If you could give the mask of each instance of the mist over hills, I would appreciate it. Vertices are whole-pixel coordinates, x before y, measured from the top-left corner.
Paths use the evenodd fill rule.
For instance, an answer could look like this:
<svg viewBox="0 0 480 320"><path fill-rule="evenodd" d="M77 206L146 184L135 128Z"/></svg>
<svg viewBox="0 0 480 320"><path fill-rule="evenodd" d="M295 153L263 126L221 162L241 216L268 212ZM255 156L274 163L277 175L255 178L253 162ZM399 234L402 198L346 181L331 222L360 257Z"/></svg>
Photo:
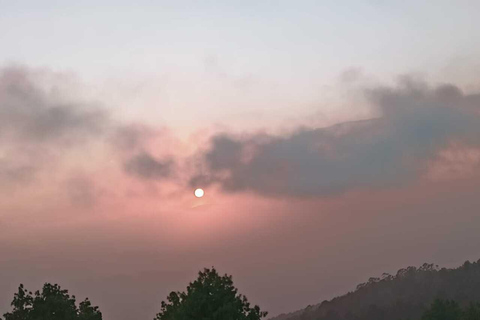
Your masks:
<svg viewBox="0 0 480 320"><path fill-rule="evenodd" d="M394 275L385 273L380 277L372 277L367 282L359 284L355 290L346 294L288 314L282 314L276 317L270 318L270 320L385 320L419 319L435 299L449 299L457 301L461 306L465 306L474 301L480 301L480 259L476 262L466 261L461 267L449 269L440 268L436 265L426 263L417 268L412 266L401 269Z"/></svg>

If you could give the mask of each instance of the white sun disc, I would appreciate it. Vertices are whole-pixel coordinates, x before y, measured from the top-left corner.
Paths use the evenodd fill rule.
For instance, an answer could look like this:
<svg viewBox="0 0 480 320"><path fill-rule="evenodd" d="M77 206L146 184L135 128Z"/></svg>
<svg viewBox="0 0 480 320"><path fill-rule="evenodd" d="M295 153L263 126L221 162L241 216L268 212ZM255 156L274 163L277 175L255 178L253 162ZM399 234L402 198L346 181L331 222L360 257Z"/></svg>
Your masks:
<svg viewBox="0 0 480 320"><path fill-rule="evenodd" d="M199 188L195 190L194 193L197 198L200 198L204 196L204 190L200 188Z"/></svg>

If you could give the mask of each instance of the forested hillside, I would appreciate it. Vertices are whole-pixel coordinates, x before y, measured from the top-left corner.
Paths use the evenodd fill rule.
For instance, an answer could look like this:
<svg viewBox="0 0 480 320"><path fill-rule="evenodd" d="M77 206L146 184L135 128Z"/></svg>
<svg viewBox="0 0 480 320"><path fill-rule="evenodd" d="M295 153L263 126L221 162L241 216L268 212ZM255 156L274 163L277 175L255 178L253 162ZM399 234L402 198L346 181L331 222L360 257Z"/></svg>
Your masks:
<svg viewBox="0 0 480 320"><path fill-rule="evenodd" d="M435 299L448 299L456 301L460 306L465 307L472 301L480 301L480 260L472 263L467 261L460 267L454 269L440 268L431 264L425 264L418 268L412 267L401 269L394 275L384 273L381 277L371 278L365 283L359 284L355 290L344 295L290 314L283 314L271 320L383 320L387 319L392 320L421 319L423 314L431 305Z"/></svg>

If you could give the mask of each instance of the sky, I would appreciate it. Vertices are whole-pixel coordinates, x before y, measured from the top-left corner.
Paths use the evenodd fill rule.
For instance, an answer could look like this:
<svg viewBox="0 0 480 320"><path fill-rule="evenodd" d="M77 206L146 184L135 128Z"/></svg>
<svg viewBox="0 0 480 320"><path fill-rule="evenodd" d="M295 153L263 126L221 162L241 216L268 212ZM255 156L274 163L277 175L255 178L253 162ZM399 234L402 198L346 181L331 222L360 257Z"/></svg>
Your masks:
<svg viewBox="0 0 480 320"><path fill-rule="evenodd" d="M0 265L0 313L6 312L20 282L33 291L46 282L58 283L80 299L87 297L102 310L105 320L151 319L160 309L160 303L172 290L183 290L202 268L215 266L220 273L231 274L240 291L272 316L297 310L347 292L370 277L426 262L448 267L479 259L480 115L480 39L476 14L480 8L476 1L148 1L0 1ZM194 196L195 187L205 189L204 198Z"/></svg>

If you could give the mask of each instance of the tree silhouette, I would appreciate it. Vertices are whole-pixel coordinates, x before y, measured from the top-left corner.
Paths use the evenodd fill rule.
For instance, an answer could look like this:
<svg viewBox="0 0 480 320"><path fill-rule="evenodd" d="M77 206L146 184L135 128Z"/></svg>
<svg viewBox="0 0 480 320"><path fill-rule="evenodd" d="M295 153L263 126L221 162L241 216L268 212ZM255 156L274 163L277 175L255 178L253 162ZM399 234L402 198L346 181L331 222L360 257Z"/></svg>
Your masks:
<svg viewBox="0 0 480 320"><path fill-rule="evenodd" d="M463 319L461 320L480 320L480 303L470 303L468 307L466 308L464 312Z"/></svg>
<svg viewBox="0 0 480 320"><path fill-rule="evenodd" d="M88 299L80 303L80 308L77 308L75 301L75 296L70 296L67 290L62 290L59 285L46 283L43 287L41 292L37 290L33 296L31 291L27 291L22 284L18 287L18 292L14 294L14 298L11 304L14 309L10 312L4 314L5 320L102 320L102 315L97 306L93 307Z"/></svg>
<svg viewBox="0 0 480 320"><path fill-rule="evenodd" d="M80 303L78 313L78 320L102 320L102 315L100 311L99 310L98 306L92 306L91 303L87 297L85 300Z"/></svg>
<svg viewBox="0 0 480 320"><path fill-rule="evenodd" d="M458 303L452 300L444 300L436 299L433 303L430 309L426 311L422 317L422 320L458 320L462 319L462 311Z"/></svg>
<svg viewBox="0 0 480 320"><path fill-rule="evenodd" d="M194 282L189 284L186 292L171 292L167 298L167 302L162 301L161 306L161 310L154 320L258 320L266 316L267 312L262 312L258 306L251 307L246 297L237 293L238 291L233 285L232 277L227 275L220 276L214 268L210 269L205 268L203 272L199 272L198 278Z"/></svg>
<svg viewBox="0 0 480 320"><path fill-rule="evenodd" d="M283 314L271 320L368 320L377 319L400 320L420 320L425 311L430 309L433 301L437 298L456 301L463 310L462 320L480 320L480 306L475 302L480 302L480 260L475 262L466 261L462 266L453 269L441 268L433 264L426 263L417 268L412 266L398 270L396 274L384 274L380 277L371 277L368 281L357 286L356 290L308 308L288 314ZM470 302L476 303L469 307Z"/></svg>

